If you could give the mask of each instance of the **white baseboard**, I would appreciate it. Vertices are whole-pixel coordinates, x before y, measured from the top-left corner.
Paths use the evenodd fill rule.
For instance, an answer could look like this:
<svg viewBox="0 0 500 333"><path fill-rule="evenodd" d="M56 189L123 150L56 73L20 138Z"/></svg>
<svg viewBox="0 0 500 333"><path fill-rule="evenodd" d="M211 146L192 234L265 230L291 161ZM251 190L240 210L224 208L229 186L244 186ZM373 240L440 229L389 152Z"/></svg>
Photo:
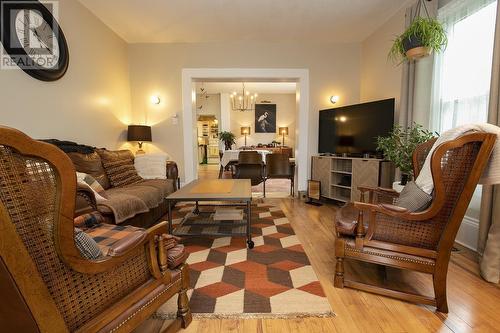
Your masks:
<svg viewBox="0 0 500 333"><path fill-rule="evenodd" d="M459 230L455 241L459 244L472 250L477 252L477 244L479 229L479 220L466 216L465 216L463 220Z"/></svg>

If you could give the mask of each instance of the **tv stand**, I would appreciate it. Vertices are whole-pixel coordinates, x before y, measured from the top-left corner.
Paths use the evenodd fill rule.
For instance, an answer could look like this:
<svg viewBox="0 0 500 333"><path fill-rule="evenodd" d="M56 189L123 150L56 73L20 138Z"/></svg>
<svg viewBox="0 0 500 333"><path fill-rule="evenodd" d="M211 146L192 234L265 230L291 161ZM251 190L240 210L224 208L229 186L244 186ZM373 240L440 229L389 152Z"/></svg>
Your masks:
<svg viewBox="0 0 500 333"><path fill-rule="evenodd" d="M360 201L360 195L359 186L385 187L390 188L394 179L394 165L390 162L382 159L372 158L347 157L337 156L318 156L312 156L312 179L321 182L321 196L341 202Z"/></svg>

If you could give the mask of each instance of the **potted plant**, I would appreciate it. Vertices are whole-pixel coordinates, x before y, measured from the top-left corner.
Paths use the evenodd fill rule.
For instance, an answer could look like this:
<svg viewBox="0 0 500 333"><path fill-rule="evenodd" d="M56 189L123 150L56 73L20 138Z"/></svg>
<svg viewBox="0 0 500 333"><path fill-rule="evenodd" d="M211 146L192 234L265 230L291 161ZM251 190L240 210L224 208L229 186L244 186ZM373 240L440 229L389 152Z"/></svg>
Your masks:
<svg viewBox="0 0 500 333"><path fill-rule="evenodd" d="M227 131L223 131L219 133L219 137L220 141L224 142L225 148L225 150L231 150L232 145L236 143L235 140L235 135L232 133Z"/></svg>
<svg viewBox="0 0 500 333"><path fill-rule="evenodd" d="M437 134L424 129L421 125L414 123L413 126L406 128L396 125L387 137L377 137L377 150L382 151L387 159L393 162L401 171L401 185L406 185L407 181L413 179L413 169L412 158L415 148L419 145L431 139Z"/></svg>
<svg viewBox="0 0 500 333"><path fill-rule="evenodd" d="M400 63L406 60L418 59L429 55L433 52L440 53L446 48L448 42L446 33L441 23L436 19L428 17L421 17L417 15L412 22L402 35L398 36L394 41L388 56L395 62ZM421 0L420 5L426 7L422 0Z"/></svg>

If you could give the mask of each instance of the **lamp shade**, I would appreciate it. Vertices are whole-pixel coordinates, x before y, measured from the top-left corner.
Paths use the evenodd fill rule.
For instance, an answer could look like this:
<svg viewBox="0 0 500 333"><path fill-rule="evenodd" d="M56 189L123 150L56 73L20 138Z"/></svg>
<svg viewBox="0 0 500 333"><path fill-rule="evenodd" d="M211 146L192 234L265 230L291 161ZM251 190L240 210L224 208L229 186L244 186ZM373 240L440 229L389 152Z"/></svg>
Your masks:
<svg viewBox="0 0 500 333"><path fill-rule="evenodd" d="M142 125L129 125L128 127L127 140L130 141L147 142L151 142L152 140L152 135L151 128L150 126Z"/></svg>
<svg viewBox="0 0 500 333"><path fill-rule="evenodd" d="M250 127L241 127L241 135L249 135L250 133L250 129L251 131Z"/></svg>
<svg viewBox="0 0 500 333"><path fill-rule="evenodd" d="M279 134L282 135L287 135L289 134L288 127L279 127Z"/></svg>

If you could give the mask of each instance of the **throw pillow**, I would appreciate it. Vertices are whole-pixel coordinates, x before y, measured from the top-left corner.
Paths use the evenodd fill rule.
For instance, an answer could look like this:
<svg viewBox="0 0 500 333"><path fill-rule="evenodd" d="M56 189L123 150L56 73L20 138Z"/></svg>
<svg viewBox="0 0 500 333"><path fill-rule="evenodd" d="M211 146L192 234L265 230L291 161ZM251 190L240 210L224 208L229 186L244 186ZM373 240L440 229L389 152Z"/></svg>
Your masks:
<svg viewBox="0 0 500 333"><path fill-rule="evenodd" d="M105 191L103 187L95 178L88 174L79 172L76 172L77 178L78 183L83 183L87 185L91 188L95 195L98 202L104 200L108 199L107 198Z"/></svg>
<svg viewBox="0 0 500 333"><path fill-rule="evenodd" d="M135 167L139 175L144 179L166 179L167 176L166 171L166 164L168 157L166 154L156 153L152 153L148 154L144 154L136 156L134 162Z"/></svg>
<svg viewBox="0 0 500 333"><path fill-rule="evenodd" d="M420 187L418 187L414 181L409 181L400 194L399 198L396 200L395 205L401 207L408 209L411 212L417 212L425 210L429 206L432 201L432 196L423 191Z"/></svg>
<svg viewBox="0 0 500 333"><path fill-rule="evenodd" d="M77 248L83 257L90 260L96 260L102 258L103 254L101 250L96 243L93 238L88 235L82 230L78 228L75 228L75 244Z"/></svg>
<svg viewBox="0 0 500 333"><path fill-rule="evenodd" d="M116 151L110 151L103 149L96 150L101 157L104 168L112 186L113 187L120 187L138 183L144 181L138 174L134 166L133 156L131 152L126 150Z"/></svg>
<svg viewBox="0 0 500 333"><path fill-rule="evenodd" d="M91 154L71 153L67 154L71 159L75 167L76 171L88 174L90 175L100 183L104 189L110 189L111 185L103 167L102 162L100 155L96 152Z"/></svg>
<svg viewBox="0 0 500 333"><path fill-rule="evenodd" d="M104 218L100 212L95 211L90 213L89 213L78 216L74 218L74 226L83 230L86 230L101 224L105 222Z"/></svg>

